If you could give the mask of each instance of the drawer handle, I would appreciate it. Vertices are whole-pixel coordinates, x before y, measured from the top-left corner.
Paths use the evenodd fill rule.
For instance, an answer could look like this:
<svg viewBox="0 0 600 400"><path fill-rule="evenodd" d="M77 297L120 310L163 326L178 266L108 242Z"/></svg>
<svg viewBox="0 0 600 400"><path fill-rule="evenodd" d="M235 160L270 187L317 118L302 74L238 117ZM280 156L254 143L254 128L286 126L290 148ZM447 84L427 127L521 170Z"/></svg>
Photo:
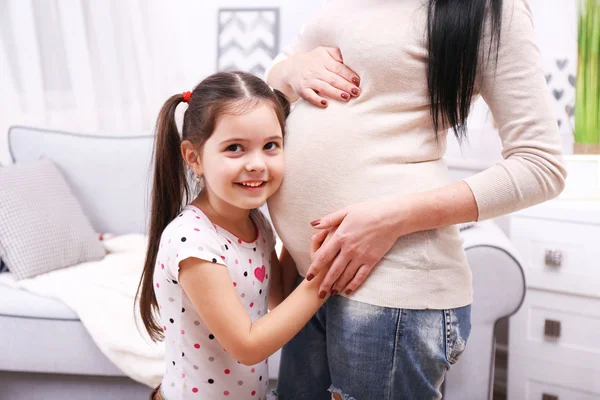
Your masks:
<svg viewBox="0 0 600 400"><path fill-rule="evenodd" d="M542 400L559 400L558 396L548 394L544 393L542 395Z"/></svg>
<svg viewBox="0 0 600 400"><path fill-rule="evenodd" d="M560 321L552 320L545 320L544 327L544 332L545 336L553 338L559 338L561 333L561 323Z"/></svg>
<svg viewBox="0 0 600 400"><path fill-rule="evenodd" d="M563 255L561 251L560 250L556 250L546 249L545 252L545 263L547 266L556 267L560 267L562 263Z"/></svg>

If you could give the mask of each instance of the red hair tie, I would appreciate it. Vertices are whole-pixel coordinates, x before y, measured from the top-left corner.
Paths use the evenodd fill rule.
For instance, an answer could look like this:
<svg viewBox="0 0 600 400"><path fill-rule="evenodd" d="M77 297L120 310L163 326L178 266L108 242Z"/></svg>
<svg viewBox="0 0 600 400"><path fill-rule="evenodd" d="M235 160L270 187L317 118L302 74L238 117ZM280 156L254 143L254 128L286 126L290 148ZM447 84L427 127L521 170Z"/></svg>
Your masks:
<svg viewBox="0 0 600 400"><path fill-rule="evenodd" d="M183 101L187 103L189 103L190 100L192 95L192 92L188 91L183 93Z"/></svg>

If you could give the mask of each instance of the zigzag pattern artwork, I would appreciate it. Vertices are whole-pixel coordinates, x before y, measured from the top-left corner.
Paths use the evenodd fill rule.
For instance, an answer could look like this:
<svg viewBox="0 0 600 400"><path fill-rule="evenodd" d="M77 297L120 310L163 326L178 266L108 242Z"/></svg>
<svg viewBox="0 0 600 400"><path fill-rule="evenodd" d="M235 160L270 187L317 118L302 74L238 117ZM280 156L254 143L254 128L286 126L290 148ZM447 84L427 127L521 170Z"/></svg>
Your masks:
<svg viewBox="0 0 600 400"><path fill-rule="evenodd" d="M236 9L219 9L218 17L217 70L222 71L240 70L252 73L258 76L262 77L279 50L279 8Z"/></svg>

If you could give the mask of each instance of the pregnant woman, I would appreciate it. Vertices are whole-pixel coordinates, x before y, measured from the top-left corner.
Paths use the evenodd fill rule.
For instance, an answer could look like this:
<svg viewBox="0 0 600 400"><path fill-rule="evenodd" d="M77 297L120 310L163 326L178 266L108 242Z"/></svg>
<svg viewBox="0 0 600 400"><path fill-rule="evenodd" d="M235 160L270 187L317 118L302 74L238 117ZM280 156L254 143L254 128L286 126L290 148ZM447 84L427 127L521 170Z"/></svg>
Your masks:
<svg viewBox="0 0 600 400"><path fill-rule="evenodd" d="M302 399L312 400L329 399L332 391L337 399L438 399L445 374L464 349L470 332L471 274L456 224L492 218L551 199L563 190L565 174L558 131L535 43L530 10L524 0L475 0L453 1L431 0L330 0L268 73L268 83L298 101L287 122L285 178L279 191L268 203L275 227L301 275L310 280L323 266L333 263L320 288L321 297L328 292L333 295L304 328L283 350L278 388L279 400ZM499 128L504 162L457 183L451 183L444 159L447 131L466 140L466 121L472 101L480 95L486 101ZM313 233L326 228L329 238L311 260L309 252Z"/></svg>

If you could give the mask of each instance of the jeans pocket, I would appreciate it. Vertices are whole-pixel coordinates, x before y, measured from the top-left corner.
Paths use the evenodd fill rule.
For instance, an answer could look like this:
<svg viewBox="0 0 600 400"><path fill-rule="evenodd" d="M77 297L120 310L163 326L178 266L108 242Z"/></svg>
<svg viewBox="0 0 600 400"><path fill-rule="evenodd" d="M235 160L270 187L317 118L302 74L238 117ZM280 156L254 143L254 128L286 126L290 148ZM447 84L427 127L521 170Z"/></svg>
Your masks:
<svg viewBox="0 0 600 400"><path fill-rule="evenodd" d="M464 352L471 329L471 321L470 317L471 305L458 308L445 310L444 311L446 345L446 359L451 364L455 364L462 353Z"/></svg>

